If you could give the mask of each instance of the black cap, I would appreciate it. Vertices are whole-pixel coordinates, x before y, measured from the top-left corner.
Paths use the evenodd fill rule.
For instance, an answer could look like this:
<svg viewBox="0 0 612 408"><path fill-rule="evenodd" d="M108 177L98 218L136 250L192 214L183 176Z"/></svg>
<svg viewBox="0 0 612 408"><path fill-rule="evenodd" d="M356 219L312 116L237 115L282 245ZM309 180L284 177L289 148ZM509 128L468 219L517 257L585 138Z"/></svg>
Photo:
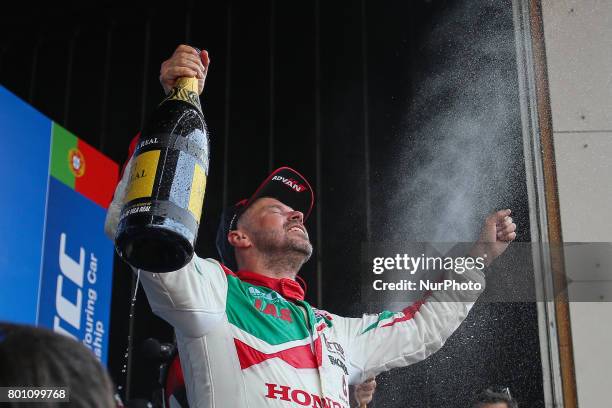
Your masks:
<svg viewBox="0 0 612 408"><path fill-rule="evenodd" d="M309 217L314 204L314 193L308 181L298 172L288 167L280 167L271 173L260 185L250 198L241 200L236 204L225 209L222 214L217 232L216 242L217 250L224 265L235 271L237 267L235 256L234 249L227 239L229 232L236 229L238 219L251 204L260 197L269 197L274 198L286 205L304 214L304 222Z"/></svg>

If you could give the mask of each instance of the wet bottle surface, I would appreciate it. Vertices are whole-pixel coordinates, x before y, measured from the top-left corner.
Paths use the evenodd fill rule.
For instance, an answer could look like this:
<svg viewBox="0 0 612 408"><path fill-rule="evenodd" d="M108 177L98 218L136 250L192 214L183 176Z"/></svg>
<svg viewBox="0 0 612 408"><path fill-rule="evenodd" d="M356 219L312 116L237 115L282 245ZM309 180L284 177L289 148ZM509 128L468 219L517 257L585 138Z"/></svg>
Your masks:
<svg viewBox="0 0 612 408"><path fill-rule="evenodd" d="M143 129L134 153L127 189L115 240L116 251L124 260L134 267L152 272L166 272L178 270L189 262L193 256L203 202L209 163L209 147L206 127L199 100L197 78L180 78L170 93L155 110Z"/></svg>

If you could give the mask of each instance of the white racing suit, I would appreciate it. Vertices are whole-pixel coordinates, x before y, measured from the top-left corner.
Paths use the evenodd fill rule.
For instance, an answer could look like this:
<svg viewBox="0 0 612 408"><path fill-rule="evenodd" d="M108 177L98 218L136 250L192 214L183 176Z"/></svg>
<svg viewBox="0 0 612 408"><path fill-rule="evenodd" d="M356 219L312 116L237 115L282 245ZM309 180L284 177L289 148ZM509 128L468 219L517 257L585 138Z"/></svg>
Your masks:
<svg viewBox="0 0 612 408"><path fill-rule="evenodd" d="M346 318L315 309L304 301L289 301L268 287L247 283L214 260L196 257L180 271L162 274L142 272L140 278L153 311L175 327L190 407L244 408L284 407L349 408L348 384L358 384L381 372L421 361L439 349L467 315L479 293L464 291L439 291L399 312L384 312L359 318ZM106 225L107 234L114 236L129 171L126 171L109 210ZM479 282L484 288L484 274L478 270L470 270L461 275L453 275L454 281Z"/></svg>

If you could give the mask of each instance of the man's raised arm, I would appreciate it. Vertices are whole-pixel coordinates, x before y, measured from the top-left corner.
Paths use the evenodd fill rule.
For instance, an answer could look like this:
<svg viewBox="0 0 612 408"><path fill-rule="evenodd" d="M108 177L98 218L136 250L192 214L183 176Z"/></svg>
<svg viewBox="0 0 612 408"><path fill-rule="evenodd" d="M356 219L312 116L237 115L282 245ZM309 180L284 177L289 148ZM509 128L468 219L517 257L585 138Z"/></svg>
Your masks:
<svg viewBox="0 0 612 408"><path fill-rule="evenodd" d="M355 384L392 368L406 366L422 360L440 349L465 318L485 286L484 272L474 267L460 274L447 270L445 278L449 278L448 274L453 273L452 280L458 283L479 283L481 290L455 290L451 289L431 291L422 299L399 312L384 312L359 318L349 318L335 317L335 329L339 331L339 335L346 338L351 369L351 383ZM502 254L516 235L516 226L510 216L510 210L502 210L490 215L486 220L481 232L479 240L472 248L469 255L476 258L480 257L485 259L484 266L488 265L497 257Z"/></svg>
<svg viewBox="0 0 612 408"><path fill-rule="evenodd" d="M199 337L205 334L221 321L224 313L227 288L227 282L223 268L214 260L204 260L195 256L188 264L178 271L160 274L141 271L140 278L153 311L172 325L185 336ZM198 79L199 92L202 93L210 60L206 50L199 53L193 48L186 45L180 45L169 59L162 63L160 73L160 82L166 94L170 91L179 77L194 77ZM105 234L114 241L119 222L133 161L131 155L131 150L129 159L108 210L105 225Z"/></svg>

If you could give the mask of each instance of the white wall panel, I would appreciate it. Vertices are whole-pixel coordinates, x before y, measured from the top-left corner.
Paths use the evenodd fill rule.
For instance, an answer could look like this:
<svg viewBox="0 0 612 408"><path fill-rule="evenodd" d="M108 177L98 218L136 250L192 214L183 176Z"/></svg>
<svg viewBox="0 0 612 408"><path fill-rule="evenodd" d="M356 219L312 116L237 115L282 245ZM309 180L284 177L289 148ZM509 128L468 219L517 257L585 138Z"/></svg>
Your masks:
<svg viewBox="0 0 612 408"><path fill-rule="evenodd" d="M563 238L567 242L588 242L592 241L607 242L612 241L612 132L608 133L555 133L554 138Z"/></svg>
<svg viewBox="0 0 612 408"><path fill-rule="evenodd" d="M570 300L577 301L612 301L612 245L609 243L602 243L596 244L592 243L584 244L566 244L565 251L565 261L566 273L568 277L568 288L570 296Z"/></svg>
<svg viewBox="0 0 612 408"><path fill-rule="evenodd" d="M612 254L600 251L602 247L611 248L607 244L597 249L576 245L566 248L566 267L569 278L577 282L570 283L568 290L571 299L592 299L598 302L570 302L570 311L579 406L588 408L606 406L609 402L609 391L612 387L612 376L609 371L612 366ZM612 242L612 133L554 133L554 140L563 237L565 242Z"/></svg>
<svg viewBox="0 0 612 408"><path fill-rule="evenodd" d="M554 131L599 130L612 130L612 0L542 0L545 37L553 121Z"/></svg>
<svg viewBox="0 0 612 408"><path fill-rule="evenodd" d="M612 302L575 302L570 304L570 309L575 367L579 407L584 408L610 407L610 390L612 390L612 375L610 371L612 364L612 354L610 350L612 343Z"/></svg>

